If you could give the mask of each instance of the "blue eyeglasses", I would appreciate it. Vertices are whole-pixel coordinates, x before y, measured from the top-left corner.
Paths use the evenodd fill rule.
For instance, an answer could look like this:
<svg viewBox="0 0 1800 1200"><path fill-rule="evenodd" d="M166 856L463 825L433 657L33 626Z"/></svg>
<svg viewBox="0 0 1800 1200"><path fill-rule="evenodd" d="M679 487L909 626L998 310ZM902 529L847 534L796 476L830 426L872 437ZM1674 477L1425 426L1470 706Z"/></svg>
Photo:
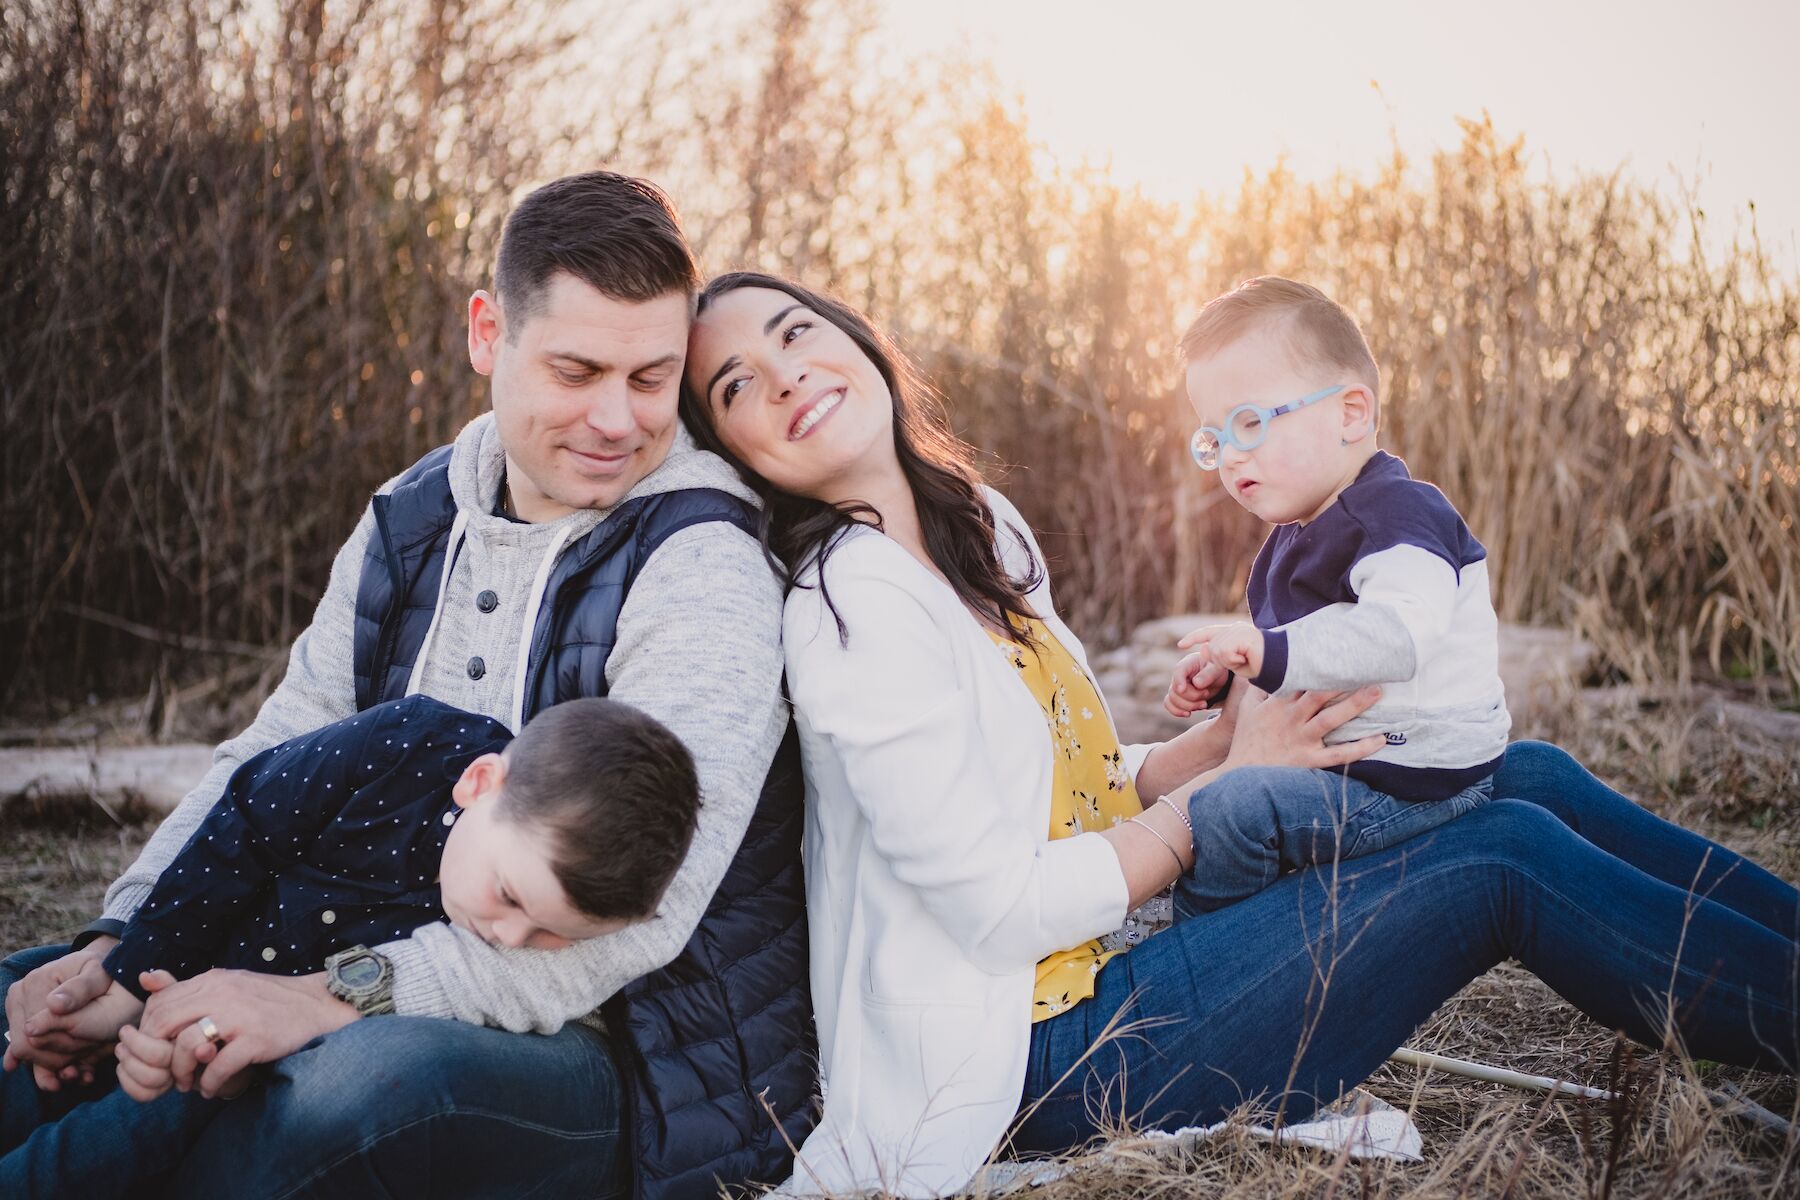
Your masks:
<svg viewBox="0 0 1800 1200"><path fill-rule="evenodd" d="M1260 446L1267 436L1267 425L1275 418L1318 402L1346 389L1350 385L1334 385L1275 408L1266 408L1251 404L1241 404L1231 409L1227 415L1224 429L1203 426L1194 433L1190 442L1190 453L1199 468L1210 471L1218 469L1223 445L1229 445L1245 453Z"/></svg>

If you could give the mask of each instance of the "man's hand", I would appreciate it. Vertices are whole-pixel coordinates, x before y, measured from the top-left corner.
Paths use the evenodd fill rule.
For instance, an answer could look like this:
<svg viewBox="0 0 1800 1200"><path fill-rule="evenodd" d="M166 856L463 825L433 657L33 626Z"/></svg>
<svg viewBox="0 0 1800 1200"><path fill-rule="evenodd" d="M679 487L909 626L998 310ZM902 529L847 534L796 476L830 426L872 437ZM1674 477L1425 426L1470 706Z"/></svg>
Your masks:
<svg viewBox="0 0 1800 1200"><path fill-rule="evenodd" d="M38 1086L45 1091L58 1091L63 1082L92 1081L92 1060L103 1056L117 1028L96 1039L82 1035L94 1026L91 1018L80 1021L80 1032L67 1020L104 994L113 984L100 965L118 939L102 936L82 948L34 970L7 989L5 1000L9 1038L1 1065L9 1071L29 1062Z"/></svg>
<svg viewBox="0 0 1800 1200"><path fill-rule="evenodd" d="M283 977L238 970L215 969L189 980L175 983L153 993L138 1031L149 1038L173 1044L168 1069L179 1090L199 1089L206 1098L233 1094L248 1082L233 1080L250 1065L277 1061L314 1039L359 1019L356 1009L327 992L324 972L298 977ZM200 1023L210 1016L224 1045L218 1048L198 1031Z"/></svg>
<svg viewBox="0 0 1800 1200"><path fill-rule="evenodd" d="M1165 710L1179 719L1187 719L1197 712L1208 708L1224 689L1229 677L1229 672L1214 662L1209 652L1201 651L1185 656L1176 666L1172 682L1163 702Z"/></svg>
<svg viewBox="0 0 1800 1200"><path fill-rule="evenodd" d="M1264 649L1263 633L1247 621L1198 628L1184 636L1176 643L1179 649L1194 649L1222 668L1254 677L1262 672Z"/></svg>

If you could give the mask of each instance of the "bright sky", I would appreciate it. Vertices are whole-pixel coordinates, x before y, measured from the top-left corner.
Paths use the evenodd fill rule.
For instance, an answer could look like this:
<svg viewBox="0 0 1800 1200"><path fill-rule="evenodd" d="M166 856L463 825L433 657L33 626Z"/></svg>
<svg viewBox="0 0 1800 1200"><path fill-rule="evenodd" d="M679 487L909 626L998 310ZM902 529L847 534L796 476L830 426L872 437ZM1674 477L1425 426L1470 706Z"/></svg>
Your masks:
<svg viewBox="0 0 1800 1200"><path fill-rule="evenodd" d="M1405 0L1231 0L885 0L897 48L908 52L958 50L991 63L1006 90L1021 97L1035 136L1065 161L1111 165L1115 178L1166 198L1234 188L1246 166L1261 172L1282 158L1301 177L1322 177L1338 166L1371 172L1394 138L1414 161L1460 141L1455 117L1490 114L1502 135L1524 135L1539 167L1609 171L1617 167L1674 195L1691 180L1721 241L1754 201L1760 234L1776 262L1792 270L1800 259L1800 1L1781 0L1504 0L1500 3Z"/></svg>

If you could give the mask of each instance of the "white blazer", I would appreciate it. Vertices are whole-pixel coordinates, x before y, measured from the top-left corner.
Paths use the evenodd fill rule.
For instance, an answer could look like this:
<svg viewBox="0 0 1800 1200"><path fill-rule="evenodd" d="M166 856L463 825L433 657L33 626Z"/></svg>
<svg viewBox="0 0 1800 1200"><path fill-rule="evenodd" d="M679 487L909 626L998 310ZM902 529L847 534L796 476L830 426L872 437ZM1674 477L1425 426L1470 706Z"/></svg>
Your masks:
<svg viewBox="0 0 1800 1200"><path fill-rule="evenodd" d="M950 588L889 538L864 526L849 533L825 562L824 583L848 630L845 645L819 587L795 588L786 602L783 633L788 681L798 725L808 795L805 845L812 983L825 1086L822 1122L801 1147L790 1191L885 1189L904 1196L938 1195L962 1188L982 1166L1016 1114L1026 1066L1035 965L1041 958L1118 928L1127 913L1128 889L1115 851L1095 832L1049 841L1053 746L1043 710L989 636ZM1022 517L999 493L986 489L1004 562L1017 578L1042 555ZM1084 649L1053 611L1047 581L1027 597L1034 612L1086 669ZM1126 765L1135 774L1149 748L1125 747Z"/></svg>

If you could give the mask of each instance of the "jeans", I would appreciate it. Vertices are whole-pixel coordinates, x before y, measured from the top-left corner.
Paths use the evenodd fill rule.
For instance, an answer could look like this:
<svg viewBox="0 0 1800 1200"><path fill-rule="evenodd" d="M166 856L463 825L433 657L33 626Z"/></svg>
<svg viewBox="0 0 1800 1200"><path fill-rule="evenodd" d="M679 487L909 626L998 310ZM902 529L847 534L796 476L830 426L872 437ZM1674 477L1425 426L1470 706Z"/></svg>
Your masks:
<svg viewBox="0 0 1800 1200"><path fill-rule="evenodd" d="M1492 779L1486 779L1438 801L1403 801L1335 771L1292 767L1248 767L1231 771L1193 793L1188 804L1195 855L1194 867L1175 882L1174 907L1178 916L1215 911L1248 898L1291 870L1348 860L1396 845L1472 810L1492 798Z"/></svg>
<svg viewBox="0 0 1800 1200"><path fill-rule="evenodd" d="M265 1068L264 1080L237 1100L208 1102L175 1091L141 1106L105 1081L85 1090L78 1105L63 1093L40 1095L25 1069L6 1075L0 1089L0 1147L20 1147L0 1160L0 1197L132 1195L133 1183L161 1177L170 1196L188 1197L608 1197L627 1193L628 1152L620 1152L623 1096L610 1054L597 1032L572 1023L553 1035L516 1034L444 1019L385 1016L353 1022ZM53 946L13 956L5 965L2 985L66 950Z"/></svg>
<svg viewBox="0 0 1800 1200"><path fill-rule="evenodd" d="M1055 1151L1078 1145L1121 1118L1159 1127L1212 1123L1249 1100L1298 1122L1367 1076L1444 1001L1498 962L1516 958L1592 1019L1653 1046L1677 1039L1688 1054L1788 1073L1800 1066L1800 892L1730 851L1657 818L1607 788L1556 747L1523 742L1509 748L1490 802L1426 835L1336 867L1300 869L1239 904L1184 919L1108 963L1097 976L1095 997L1033 1027L1021 1114L1012 1142L1015 1151Z"/></svg>
<svg viewBox="0 0 1800 1200"><path fill-rule="evenodd" d="M140 1194L167 1177L200 1134L219 1102L173 1091L148 1104L138 1104L114 1084L114 1060L109 1057L95 1064L96 1081L91 1085L65 1084L57 1092L40 1092L25 1064L0 1078L0 1195L13 1200L78 1196L88 1200ZM0 963L0 996L19 978L69 952L69 946L47 946L20 952ZM5 1015L0 1011L0 1029L5 1027Z"/></svg>

